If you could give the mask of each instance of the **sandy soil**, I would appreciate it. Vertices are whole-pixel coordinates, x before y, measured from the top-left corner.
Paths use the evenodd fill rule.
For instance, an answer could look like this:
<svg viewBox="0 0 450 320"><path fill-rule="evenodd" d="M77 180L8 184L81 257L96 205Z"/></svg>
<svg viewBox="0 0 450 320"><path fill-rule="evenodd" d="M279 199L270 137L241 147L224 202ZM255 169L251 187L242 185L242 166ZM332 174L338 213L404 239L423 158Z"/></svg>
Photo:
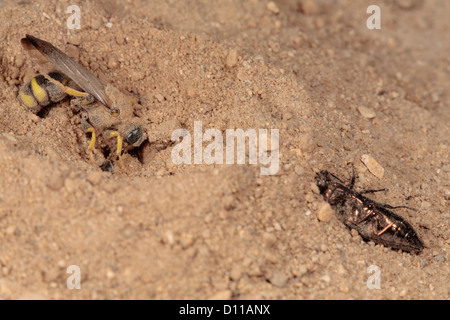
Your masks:
<svg viewBox="0 0 450 320"><path fill-rule="evenodd" d="M450 129L450 2L445 0L417 0L377 1L381 9L381 30L366 29L367 8L373 1L332 1L280 0L217 1L203 0L181 1L154 0L150 1L81 1L81 30L68 30L66 8L74 1L0 1L0 299L36 298L49 299L418 299L448 299L450 295L449 272ZM136 113L144 122L149 138L139 150L124 157L127 171L104 172L89 160L87 149L90 138L80 127L80 114L68 107L68 100L55 104L41 117L24 111L16 98L20 85L33 74L32 64L18 41L28 32L53 43L103 79L138 98L143 107ZM389 192L372 195L380 202L415 207L418 211L396 210L416 228L427 248L418 256L366 242L349 230L333 216L329 222L319 221L317 214L323 200L314 184L315 172L324 168L348 180L352 162L359 173L358 188L389 188ZM279 151L280 166L277 175L261 176L260 165L242 165L172 164L171 153L176 144L170 140L173 131L182 127L193 134L194 121L201 121L204 129L279 129L279 150L269 146L271 152ZM66 285L69 265L79 265L81 272L81 290L69 290ZM373 175L360 160L365 153L374 158L385 170L381 179ZM366 271L371 264L380 267L380 290L370 290L366 283L371 274ZM369 118L361 107L367 107L374 117Z"/></svg>

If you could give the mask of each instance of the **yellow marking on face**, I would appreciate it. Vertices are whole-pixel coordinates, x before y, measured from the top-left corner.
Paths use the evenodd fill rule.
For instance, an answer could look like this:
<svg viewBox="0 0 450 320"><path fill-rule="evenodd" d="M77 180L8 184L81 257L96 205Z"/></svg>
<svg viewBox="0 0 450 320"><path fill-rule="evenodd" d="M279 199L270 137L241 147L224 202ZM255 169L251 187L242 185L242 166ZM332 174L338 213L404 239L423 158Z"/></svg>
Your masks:
<svg viewBox="0 0 450 320"><path fill-rule="evenodd" d="M34 95L39 102L44 102L48 99L48 95L45 89L40 86L39 85L37 82L35 76L31 81L31 89Z"/></svg>
<svg viewBox="0 0 450 320"><path fill-rule="evenodd" d="M37 103L33 96L29 95L28 95L21 90L19 93L20 99L26 107L31 108L33 108L37 106Z"/></svg>

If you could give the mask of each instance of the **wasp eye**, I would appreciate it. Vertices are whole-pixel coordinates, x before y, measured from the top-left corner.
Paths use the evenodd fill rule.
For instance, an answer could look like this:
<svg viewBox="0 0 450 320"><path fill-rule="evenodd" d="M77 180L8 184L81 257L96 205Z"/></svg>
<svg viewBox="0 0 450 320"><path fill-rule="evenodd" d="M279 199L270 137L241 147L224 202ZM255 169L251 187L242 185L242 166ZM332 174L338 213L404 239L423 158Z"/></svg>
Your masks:
<svg viewBox="0 0 450 320"><path fill-rule="evenodd" d="M139 140L142 136L142 128L140 127L136 127L136 128L129 132L125 137L125 141L128 145L132 145L139 141Z"/></svg>

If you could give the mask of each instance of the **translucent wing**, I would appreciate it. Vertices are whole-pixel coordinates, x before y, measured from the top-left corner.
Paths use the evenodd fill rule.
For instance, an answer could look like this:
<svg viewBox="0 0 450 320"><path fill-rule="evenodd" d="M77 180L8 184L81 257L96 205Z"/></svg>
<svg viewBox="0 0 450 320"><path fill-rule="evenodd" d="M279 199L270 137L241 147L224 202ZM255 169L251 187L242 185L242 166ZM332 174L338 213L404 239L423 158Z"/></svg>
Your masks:
<svg viewBox="0 0 450 320"><path fill-rule="evenodd" d="M22 46L29 52L31 57L40 61L43 61L39 57L39 53L53 65L57 69L73 80L78 85L86 92L90 94L107 107L110 108L111 104L109 97L106 94L104 90L104 86L99 79L94 76L91 72L50 43L27 34L26 37L21 39Z"/></svg>

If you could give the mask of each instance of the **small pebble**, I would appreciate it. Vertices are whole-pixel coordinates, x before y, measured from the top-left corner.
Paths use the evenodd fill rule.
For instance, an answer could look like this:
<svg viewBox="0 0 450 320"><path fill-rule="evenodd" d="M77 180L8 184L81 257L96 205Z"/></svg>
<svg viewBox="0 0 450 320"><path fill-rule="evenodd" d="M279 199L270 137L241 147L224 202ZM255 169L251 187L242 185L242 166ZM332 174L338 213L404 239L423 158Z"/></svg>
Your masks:
<svg viewBox="0 0 450 320"><path fill-rule="evenodd" d="M157 92L155 94L154 92L154 97L159 101L157 102L161 102L160 103L164 101L164 96Z"/></svg>
<svg viewBox="0 0 450 320"><path fill-rule="evenodd" d="M318 205L317 214L318 221L327 222L331 221L333 215L333 211L329 203L327 202L323 202Z"/></svg>
<svg viewBox="0 0 450 320"><path fill-rule="evenodd" d="M370 119L375 118L376 115L374 111L366 107L362 106L361 106L357 108L359 109L358 110L363 117L367 119Z"/></svg>
<svg viewBox="0 0 450 320"><path fill-rule="evenodd" d="M173 245L175 242L173 233L170 231L166 231L164 235L164 237L163 241L168 244L171 245Z"/></svg>
<svg viewBox="0 0 450 320"><path fill-rule="evenodd" d="M18 78L20 74L20 69L18 67L12 66L11 68L10 66L11 78L14 79L18 79Z"/></svg>
<svg viewBox="0 0 450 320"><path fill-rule="evenodd" d="M108 60L108 68L112 70L112 69L116 69L118 65L118 62L116 58L112 57Z"/></svg>
<svg viewBox="0 0 450 320"><path fill-rule="evenodd" d="M295 173L300 176L304 174L305 170L302 166L298 165L297 164L294 168Z"/></svg>
<svg viewBox="0 0 450 320"><path fill-rule="evenodd" d="M230 195L223 197L224 207L224 209L228 211L230 211L236 208L236 200L234 196Z"/></svg>
<svg viewBox="0 0 450 320"><path fill-rule="evenodd" d="M3 136L7 141L12 143L13 145L17 145L18 142L17 139L16 139L14 134L8 133L7 134L6 132L2 134L2 138Z"/></svg>
<svg viewBox="0 0 450 320"><path fill-rule="evenodd" d="M346 293L348 293L350 290L348 286L343 285L342 284L339 288L341 292Z"/></svg>
<svg viewBox="0 0 450 320"><path fill-rule="evenodd" d="M395 1L398 7L405 10L409 10L413 9L420 4L420 0L397 0Z"/></svg>
<svg viewBox="0 0 450 320"><path fill-rule="evenodd" d="M93 18L90 22L90 24L91 28L95 30L100 28L102 26L103 22L99 16L95 16L95 18Z"/></svg>
<svg viewBox="0 0 450 320"><path fill-rule="evenodd" d="M25 61L25 57L24 56L20 54L21 55L16 56L15 63L18 68L24 67L23 66Z"/></svg>
<svg viewBox="0 0 450 320"><path fill-rule="evenodd" d="M407 295L407 291L408 290L404 289L399 293L399 297L405 297Z"/></svg>
<svg viewBox="0 0 450 320"><path fill-rule="evenodd" d="M308 272L308 269L306 265L300 265L295 268L294 267L293 273L296 277L300 277L304 275Z"/></svg>
<svg viewBox="0 0 450 320"><path fill-rule="evenodd" d="M357 230L353 229L352 228L350 232L352 237L354 238L359 236L359 234Z"/></svg>
<svg viewBox="0 0 450 320"><path fill-rule="evenodd" d="M193 244L195 239L191 233L183 233L180 238L180 244L183 249L185 249L189 247Z"/></svg>
<svg viewBox="0 0 450 320"><path fill-rule="evenodd" d="M283 115L283 119L288 120L292 119L292 114L289 112L285 112Z"/></svg>
<svg viewBox="0 0 450 320"><path fill-rule="evenodd" d="M226 60L226 66L230 68L231 68L236 66L238 62L238 57L237 50L233 49L229 51Z"/></svg>
<svg viewBox="0 0 450 320"><path fill-rule="evenodd" d="M279 13L279 9L277 5L276 6L275 2L271 1L267 4L267 9L272 12L272 13L277 14Z"/></svg>
<svg viewBox="0 0 450 320"><path fill-rule="evenodd" d="M113 193L121 187L121 184L115 181L109 181L108 183L103 185L103 189L107 192L111 194Z"/></svg>
<svg viewBox="0 0 450 320"><path fill-rule="evenodd" d="M365 154L361 156L361 160L370 172L375 176L380 179L382 179L384 175L384 168L372 157L366 154Z"/></svg>
<svg viewBox="0 0 450 320"><path fill-rule="evenodd" d="M79 60L80 54L80 49L78 47L68 44L65 50L65 53L76 60Z"/></svg>
<svg viewBox="0 0 450 320"><path fill-rule="evenodd" d="M78 46L82 43L82 39L81 36L71 36L73 37L69 37L68 42L69 43L73 45Z"/></svg>
<svg viewBox="0 0 450 320"><path fill-rule="evenodd" d="M230 272L230 279L234 281L238 281L242 276L242 270L241 266L237 265L233 266Z"/></svg>
<svg viewBox="0 0 450 320"><path fill-rule="evenodd" d="M101 182L102 178L102 172L98 171L92 171L94 172L90 172L87 176L87 180L94 186L98 185Z"/></svg>
<svg viewBox="0 0 450 320"><path fill-rule="evenodd" d="M68 178L66 180L65 178L64 185L65 187L69 193L73 193L78 189L78 185L79 183L78 179L74 179Z"/></svg>
<svg viewBox="0 0 450 320"><path fill-rule="evenodd" d="M308 15L315 15L319 13L319 8L317 4L314 1L310 0L302 0L300 5L301 11L303 14Z"/></svg>
<svg viewBox="0 0 450 320"><path fill-rule="evenodd" d="M116 43L119 45L121 45L125 44L125 40L124 38L120 36L116 36L115 41L116 39Z"/></svg>
<svg viewBox="0 0 450 320"><path fill-rule="evenodd" d="M110 269L108 268L106 272L106 277L109 279L111 279L115 277L115 273Z"/></svg>
<svg viewBox="0 0 450 320"><path fill-rule="evenodd" d="M47 180L46 185L48 188L54 191L58 191L63 187L65 183L64 178L60 172L56 171L54 171Z"/></svg>
<svg viewBox="0 0 450 320"><path fill-rule="evenodd" d="M421 208L427 210L425 209L429 209L432 205L430 202L426 201L422 201L421 204Z"/></svg>
<svg viewBox="0 0 450 320"><path fill-rule="evenodd" d="M311 203L315 201L315 197L314 197L312 192L308 192L305 196L305 200L306 202Z"/></svg>
<svg viewBox="0 0 450 320"><path fill-rule="evenodd" d="M311 188L311 190L313 193L318 195L319 193L320 195L320 191L316 183L311 182L310 184Z"/></svg>
<svg viewBox="0 0 450 320"><path fill-rule="evenodd" d="M143 73L145 72L135 71L131 73L131 77L133 81L138 81L144 79L145 75L145 73Z"/></svg>
<svg viewBox="0 0 450 320"><path fill-rule="evenodd" d="M277 240L276 236L273 233L267 232L263 234L263 242L266 247L271 247L275 244Z"/></svg>
<svg viewBox="0 0 450 320"><path fill-rule="evenodd" d="M273 273L269 280L271 284L277 287L284 287L287 283L289 279L289 276L285 274L286 273L279 271L277 271Z"/></svg>
<svg viewBox="0 0 450 320"><path fill-rule="evenodd" d="M6 234L9 235L15 235L17 233L16 230L17 229L16 226L12 225L11 225L7 227L6 230Z"/></svg>

